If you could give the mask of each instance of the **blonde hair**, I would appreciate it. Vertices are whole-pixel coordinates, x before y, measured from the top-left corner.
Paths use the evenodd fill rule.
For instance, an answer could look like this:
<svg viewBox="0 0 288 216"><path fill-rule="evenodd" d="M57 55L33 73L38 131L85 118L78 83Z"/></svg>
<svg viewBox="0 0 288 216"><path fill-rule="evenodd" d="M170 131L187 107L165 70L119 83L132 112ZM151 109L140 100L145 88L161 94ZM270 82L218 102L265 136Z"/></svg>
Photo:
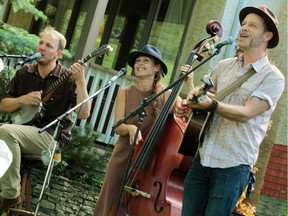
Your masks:
<svg viewBox="0 0 288 216"><path fill-rule="evenodd" d="M55 36L58 40L59 44L58 42L58 50L64 50L66 45L66 37L65 39L64 35L57 31L56 30L54 27L48 26L40 33L40 39L43 35L44 34L51 34Z"/></svg>

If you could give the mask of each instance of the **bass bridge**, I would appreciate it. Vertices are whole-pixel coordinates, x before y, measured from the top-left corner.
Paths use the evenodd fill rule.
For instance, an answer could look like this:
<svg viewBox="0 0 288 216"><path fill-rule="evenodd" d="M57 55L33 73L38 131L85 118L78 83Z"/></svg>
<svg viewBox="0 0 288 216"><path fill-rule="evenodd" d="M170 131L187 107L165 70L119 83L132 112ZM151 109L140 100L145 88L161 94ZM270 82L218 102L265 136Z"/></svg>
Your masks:
<svg viewBox="0 0 288 216"><path fill-rule="evenodd" d="M125 191L126 191L132 195L134 197L138 196L142 196L142 197L150 199L151 196L152 195L146 192L141 191L135 188L127 186L124 186Z"/></svg>

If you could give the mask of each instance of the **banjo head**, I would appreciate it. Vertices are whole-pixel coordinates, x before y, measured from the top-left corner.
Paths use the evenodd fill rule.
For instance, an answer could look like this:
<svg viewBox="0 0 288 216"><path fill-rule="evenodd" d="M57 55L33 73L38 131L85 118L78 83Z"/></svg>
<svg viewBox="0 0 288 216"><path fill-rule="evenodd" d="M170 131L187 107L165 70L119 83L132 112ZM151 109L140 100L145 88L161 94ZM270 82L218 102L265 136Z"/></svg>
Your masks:
<svg viewBox="0 0 288 216"><path fill-rule="evenodd" d="M30 121L34 118L37 113L41 111L41 106L26 105L22 105L19 110L11 114L11 120L13 124L24 124Z"/></svg>

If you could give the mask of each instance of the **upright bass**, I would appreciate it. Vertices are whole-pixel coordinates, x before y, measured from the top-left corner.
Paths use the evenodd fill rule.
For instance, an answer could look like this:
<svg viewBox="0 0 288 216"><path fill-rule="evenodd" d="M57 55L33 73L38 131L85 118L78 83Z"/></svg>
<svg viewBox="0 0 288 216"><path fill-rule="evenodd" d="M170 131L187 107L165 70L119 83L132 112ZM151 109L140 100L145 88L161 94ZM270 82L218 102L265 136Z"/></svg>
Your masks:
<svg viewBox="0 0 288 216"><path fill-rule="evenodd" d="M189 136L183 139L185 132L189 125L179 118L175 117L172 109L176 99L180 91L186 76L181 75L176 85L174 85L173 89L158 118L146 136L144 143L137 145L137 149L134 153L131 165L127 175L120 203L115 208L110 215L141 216L180 216L182 207L182 196L184 180L186 174L193 161L193 155L185 152L186 148L196 149L193 154L196 154L197 148L196 146L191 146L189 140ZM222 28L219 22L212 20L206 25L206 32L211 35L203 39L198 43L186 62L191 65L195 60L202 61L203 57L200 52L208 42L212 42L222 36ZM188 145L188 147L180 147L184 145ZM183 143L183 141L188 141L188 143Z"/></svg>

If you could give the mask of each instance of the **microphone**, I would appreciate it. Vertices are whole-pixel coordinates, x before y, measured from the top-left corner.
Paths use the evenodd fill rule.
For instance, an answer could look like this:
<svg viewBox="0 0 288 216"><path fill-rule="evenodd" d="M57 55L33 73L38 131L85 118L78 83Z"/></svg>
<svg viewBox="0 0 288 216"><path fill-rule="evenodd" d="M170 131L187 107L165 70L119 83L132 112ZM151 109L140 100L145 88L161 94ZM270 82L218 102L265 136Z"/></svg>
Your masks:
<svg viewBox="0 0 288 216"><path fill-rule="evenodd" d="M112 83L119 78L125 75L127 71L126 68L121 68L121 70L117 73L119 74L117 74L111 78L108 82L110 85Z"/></svg>
<svg viewBox="0 0 288 216"><path fill-rule="evenodd" d="M227 39L226 37L226 40L221 41L208 47L202 50L204 51L201 52L205 52L215 49L219 49L223 47L224 46L233 44L234 40L232 37L228 37Z"/></svg>
<svg viewBox="0 0 288 216"><path fill-rule="evenodd" d="M41 58L41 53L35 53L34 55L27 57L23 60L16 64L18 65L22 65L28 62L32 61L36 59Z"/></svg>

